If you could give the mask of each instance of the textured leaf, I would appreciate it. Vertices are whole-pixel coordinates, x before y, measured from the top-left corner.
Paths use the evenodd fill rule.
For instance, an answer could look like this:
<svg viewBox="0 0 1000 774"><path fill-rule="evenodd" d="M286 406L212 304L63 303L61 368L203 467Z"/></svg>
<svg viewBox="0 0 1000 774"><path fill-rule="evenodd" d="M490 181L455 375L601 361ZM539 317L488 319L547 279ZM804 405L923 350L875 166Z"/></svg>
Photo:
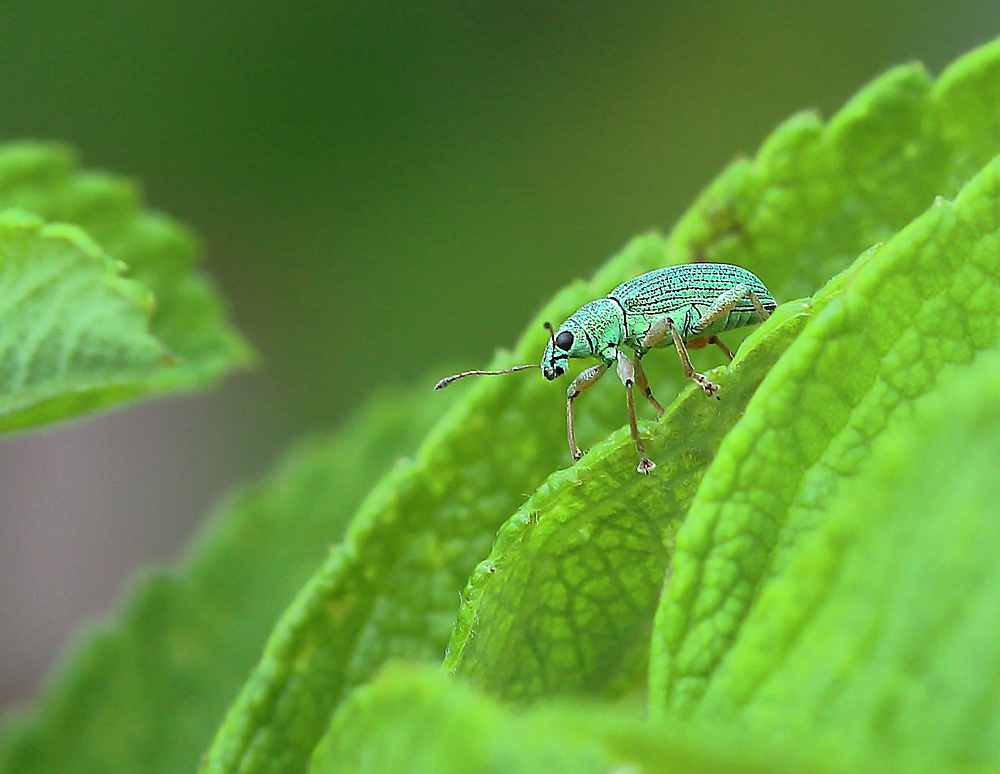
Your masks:
<svg viewBox="0 0 1000 774"><path fill-rule="evenodd" d="M471 387L426 441L412 466L397 470L365 501L343 545L305 587L273 633L261 662L230 711L205 760L205 772L300 772L345 690L366 681L390 655L429 660L439 658L447 639L460 589L490 545L496 531L550 471L568 463L563 432L564 392L538 378L523 374L487 379ZM620 282L656 267L691 260L713 260L740 264L756 272L781 298L809 294L873 243L885 239L926 209L937 194L949 194L1000 149L1000 128L980 119L997 111L994 83L1000 70L1000 43L995 43L957 63L935 88L919 66L897 68L865 89L825 126L813 115L799 115L777 129L753 161L738 161L715 181L666 241L653 236L636 240L589 282L575 284L558 295L529 327L512 357L497 358L496 367L536 359L544 346L543 319L559 320ZM585 445L605 436L625 422L620 390L601 384L580 400L580 435ZM634 480L634 465L623 458L615 475L622 483ZM661 401L672 397L662 374L650 373ZM974 145L961 139L969 126L979 127ZM972 88L981 99L958 98ZM680 383L672 363L673 385Z"/></svg>
<svg viewBox="0 0 1000 774"><path fill-rule="evenodd" d="M744 725L760 729L778 728L791 739L808 739L819 735L836 740L842 754L860 756L875 750L898 751L928 764L996 765L1000 760L1000 661L997 622L1000 618L1000 477L1000 353L982 354L970 368L950 369L944 385L916 403L915 417L896 424L875 443L866 472L845 487L845 494L780 576L767 584L734 649L712 681L697 714L715 721L737 719Z"/></svg>
<svg viewBox="0 0 1000 774"><path fill-rule="evenodd" d="M38 217L16 210L0 211L0 431L75 414L79 406L119 400L138 390L152 375L168 366L168 352L149 331L149 317L153 304L151 294L137 283L119 276L123 267L110 259L78 227L44 224Z"/></svg>
<svg viewBox="0 0 1000 774"><path fill-rule="evenodd" d="M658 465L652 476L630 476L622 483L618 474L638 459L628 428L621 428L589 453L581 464L552 476L501 529L489 558L478 566L467 587L444 665L495 695L523 700L560 694L614 694L634 687L644 676L652 620L669 560L674 536L704 472L725 433L735 424L760 381L815 311L812 304L800 301L781 306L739 352L731 367L712 376L721 386L725 401L707 400L702 390L693 384L679 396L660 421L645 428L647 450ZM815 308L822 308L829 296L825 293Z"/></svg>
<svg viewBox="0 0 1000 774"><path fill-rule="evenodd" d="M740 632L740 627L766 579L781 572L836 499L840 485L867 465L871 441L894 421L906 419L916 399L931 390L949 366L969 363L977 353L1000 345L1000 157L967 184L953 204L942 199L873 254L852 280L848 291L817 316L772 371L750 403L745 416L724 441L699 490L678 541L671 582L661 604L654 643L651 686L654 706L684 710L696 700Z"/></svg>
<svg viewBox="0 0 1000 774"><path fill-rule="evenodd" d="M441 402L421 388L417 395L392 393L372 403L333 439L307 442L292 452L267 482L244 493L219 511L184 563L173 573L158 572L146 579L125 606L119 618L83 635L34 711L9 723L0 736L0 772L34 774L78 772L193 772L226 707L257 658L275 619L343 531L348 519L376 477L390 467L398 454L410 451L440 413Z"/></svg>
<svg viewBox="0 0 1000 774"><path fill-rule="evenodd" d="M38 309L49 309L44 297L14 295L6 309L17 325L5 324L3 344L12 362L32 365L29 381L49 377L18 397L16 406L3 414L3 430L51 421L146 393L197 387L250 360L250 349L225 320L223 307L209 280L195 272L197 251L193 237L177 223L162 215L142 210L136 185L108 174L76 171L74 156L63 146L35 143L17 143L0 146L0 209L15 208L35 214L46 221L78 225L112 259L128 266L128 278L145 290L130 291L145 298L148 334L160 342L158 361L148 363L142 375L133 368L128 374L100 373L92 362L80 381L72 378L79 359L57 362L75 351L66 347L106 345L109 364L122 354L93 305L77 309L78 298L71 287L62 285L73 277L63 275L56 255L29 255L17 270L0 254L8 290L31 288L45 277L51 277L42 288L50 299L58 298L60 314L38 315Z"/></svg>
<svg viewBox="0 0 1000 774"><path fill-rule="evenodd" d="M517 374L474 384L431 433L412 463L399 466L367 497L342 544L304 588L275 628L261 661L229 713L206 759L204 771L303 771L311 751L345 690L368 680L388 657L397 656L439 662L454 622L460 592L476 563L486 554L500 524L544 478L545 473L569 461L565 438L563 390L550 388L538 374ZM636 273L634 266L662 261L664 243L657 236L635 240L594 283L605 288L615 283L607 277ZM582 283L559 295L547 311L554 318L570 312L596 291ZM539 321L531 326L520 349L521 359L541 351L545 336ZM614 393L613 421L604 420L603 434L620 425L625 413L620 390ZM581 434L592 435L602 419L589 405Z"/></svg>

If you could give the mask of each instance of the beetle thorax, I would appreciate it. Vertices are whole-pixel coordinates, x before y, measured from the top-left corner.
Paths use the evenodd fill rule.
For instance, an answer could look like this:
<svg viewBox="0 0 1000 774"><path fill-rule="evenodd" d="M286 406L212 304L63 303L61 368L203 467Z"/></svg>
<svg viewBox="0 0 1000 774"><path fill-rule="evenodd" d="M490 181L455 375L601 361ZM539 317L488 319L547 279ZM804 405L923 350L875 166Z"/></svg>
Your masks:
<svg viewBox="0 0 1000 774"><path fill-rule="evenodd" d="M618 347L625 339L624 313L617 302L608 298L602 298L586 304L571 316L567 322L573 321L586 340L586 352L577 356L598 356Z"/></svg>

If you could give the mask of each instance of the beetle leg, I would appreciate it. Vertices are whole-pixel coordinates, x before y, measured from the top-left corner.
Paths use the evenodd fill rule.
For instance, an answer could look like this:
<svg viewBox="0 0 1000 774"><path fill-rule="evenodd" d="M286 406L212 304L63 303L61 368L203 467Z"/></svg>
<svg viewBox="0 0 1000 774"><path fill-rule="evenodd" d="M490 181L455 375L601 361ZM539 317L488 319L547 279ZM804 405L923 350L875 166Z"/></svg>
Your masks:
<svg viewBox="0 0 1000 774"><path fill-rule="evenodd" d="M654 347L669 333L668 323L673 324L669 317L665 316L653 324L647 331L639 343L644 355L645 351Z"/></svg>
<svg viewBox="0 0 1000 774"><path fill-rule="evenodd" d="M579 460L584 454L576 444L573 411L573 402L582 392L590 387L600 379L608 369L608 365L601 363L580 373L567 388L567 431L569 447L574 460Z"/></svg>
<svg viewBox="0 0 1000 774"><path fill-rule="evenodd" d="M771 313L766 311L755 293L745 285L737 285L718 296L706 312L693 328L693 333L699 333L711 324L728 314L743 299L749 297L761 321L767 320Z"/></svg>
<svg viewBox="0 0 1000 774"><path fill-rule="evenodd" d="M734 356L732 352L716 335L712 335L696 337L687 341L686 345L689 350L702 348L710 344L714 344L720 348L731 362Z"/></svg>
<svg viewBox="0 0 1000 774"><path fill-rule="evenodd" d="M639 344L644 350L653 347L663 339L668 332L672 337L684 370L685 376L697 382L710 397L717 397L719 387L701 374L696 372L692 365L683 340L674 322L669 316L665 316L651 326ZM703 337L706 344L708 337Z"/></svg>
<svg viewBox="0 0 1000 774"><path fill-rule="evenodd" d="M754 306L756 311L762 322L767 320L770 316L771 312L766 310L763 306L758 297L753 291L747 291L751 301Z"/></svg>
<svg viewBox="0 0 1000 774"><path fill-rule="evenodd" d="M718 385L712 382L705 376L695 371L690 361L690 358L679 332L671 319L667 316L665 320L672 337L684 370L685 376L692 379L699 384L708 396L720 399L717 393L719 389Z"/></svg>
<svg viewBox="0 0 1000 774"><path fill-rule="evenodd" d="M635 374L635 384L656 409L661 416L665 410L652 394L649 385L648 380L641 365L641 358L637 356L633 362Z"/></svg>
<svg viewBox="0 0 1000 774"><path fill-rule="evenodd" d="M640 456L640 461L636 472L647 474L657 466L647 456L638 430L635 409L633 390L633 385L638 382L637 375L642 372L638 364L619 351L617 370L626 390L628 413L631 434Z"/></svg>

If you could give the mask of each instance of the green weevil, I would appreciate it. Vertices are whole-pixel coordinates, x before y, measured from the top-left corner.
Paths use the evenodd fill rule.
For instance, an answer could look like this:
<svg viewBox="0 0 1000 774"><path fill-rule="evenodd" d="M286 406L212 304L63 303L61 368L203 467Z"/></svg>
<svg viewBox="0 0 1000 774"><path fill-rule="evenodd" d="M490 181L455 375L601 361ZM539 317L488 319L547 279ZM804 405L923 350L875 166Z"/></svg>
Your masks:
<svg viewBox="0 0 1000 774"><path fill-rule="evenodd" d="M653 396L640 361L651 348L675 346L686 377L693 379L709 397L719 398L719 387L692 367L687 350L716 344L731 361L734 355L718 337L717 333L763 322L777 306L770 292L754 274L735 265L695 263L657 269L621 284L605 297L588 303L571 315L556 331L546 322L550 336L539 368L549 382L566 373L568 358L596 357L601 362L581 372L568 387L566 412L569 449L575 461L583 456L575 440L573 401L584 391L596 383L614 363L625 387L631 434L640 456L637 472L647 474L656 467L647 455L637 428L633 390L637 386L661 415L665 410ZM497 375L538 367L530 363L499 371L467 371L440 380L434 389L441 389L457 379L472 375ZM633 358L621 351L622 345L632 350Z"/></svg>

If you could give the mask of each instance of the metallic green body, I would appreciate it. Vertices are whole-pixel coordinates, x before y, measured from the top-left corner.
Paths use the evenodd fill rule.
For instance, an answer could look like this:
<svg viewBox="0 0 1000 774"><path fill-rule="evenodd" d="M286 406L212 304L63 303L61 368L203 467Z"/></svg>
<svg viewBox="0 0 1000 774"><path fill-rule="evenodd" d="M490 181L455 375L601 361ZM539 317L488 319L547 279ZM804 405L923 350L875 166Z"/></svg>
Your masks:
<svg viewBox="0 0 1000 774"><path fill-rule="evenodd" d="M631 348L640 359L648 349L640 344L653 326L667 316L671 319L684 341L762 322L746 290L752 291L768 313L776 308L775 300L765 286L754 274L738 266L720 264L692 263L658 269L623 283L602 299L586 304L565 321L548 343L541 364L544 375L551 380L565 372L564 362L569 358L596 357L608 366L614 364L620 346ZM738 296L738 300L733 308L701 329L697 328L699 321L717 305ZM572 345L566 350L555 344L564 332L572 333ZM668 347L674 344L672 336L666 336L653 347Z"/></svg>
<svg viewBox="0 0 1000 774"><path fill-rule="evenodd" d="M686 376L699 385L709 397L719 398L719 386L693 368L687 350L714 344L731 360L734 355L716 335L721 332L765 321L777 306L771 294L754 274L735 265L696 263L658 269L623 283L602 299L586 304L569 317L556 332L547 321L545 325L551 334L541 364L542 374L551 381L566 373L569 358L596 357L601 361L577 375L567 389L567 438L572 457L578 460L584 455L575 440L573 401L615 365L626 392L630 430L639 455L638 473L648 474L657 466L646 454L637 424L634 390L639 390L662 416L665 408L654 398L640 360L651 348L675 346ZM499 375L527 369L532 365L521 365L498 371L469 370L440 380L434 388L439 390L458 379L473 375ZM634 358L621 350L623 346L635 351Z"/></svg>

